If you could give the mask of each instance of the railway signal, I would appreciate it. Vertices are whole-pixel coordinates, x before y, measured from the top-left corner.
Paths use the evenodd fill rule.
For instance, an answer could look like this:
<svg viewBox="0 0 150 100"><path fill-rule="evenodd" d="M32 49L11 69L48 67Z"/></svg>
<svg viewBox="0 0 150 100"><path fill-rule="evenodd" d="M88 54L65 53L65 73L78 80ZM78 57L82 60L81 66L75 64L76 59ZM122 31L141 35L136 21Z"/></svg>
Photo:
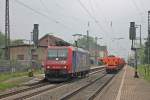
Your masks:
<svg viewBox="0 0 150 100"><path fill-rule="evenodd" d="M129 37L130 40L135 40L136 38L136 31L135 22L130 22Z"/></svg>
<svg viewBox="0 0 150 100"><path fill-rule="evenodd" d="M136 31L135 22L130 22L129 36L129 39L132 40L131 50L133 50L135 54L135 72L134 76L135 78L139 78L137 71L137 49L139 48L134 47L134 42L136 39Z"/></svg>

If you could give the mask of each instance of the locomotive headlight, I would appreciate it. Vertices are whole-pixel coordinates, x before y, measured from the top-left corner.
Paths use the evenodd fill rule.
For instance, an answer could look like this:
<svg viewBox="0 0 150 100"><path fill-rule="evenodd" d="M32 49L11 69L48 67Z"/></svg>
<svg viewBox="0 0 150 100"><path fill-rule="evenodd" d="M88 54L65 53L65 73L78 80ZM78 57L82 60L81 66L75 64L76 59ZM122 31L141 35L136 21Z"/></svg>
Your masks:
<svg viewBox="0 0 150 100"><path fill-rule="evenodd" d="M67 62L65 61L61 61L62 64L65 64Z"/></svg>
<svg viewBox="0 0 150 100"><path fill-rule="evenodd" d="M64 66L65 70L67 67L68 66Z"/></svg>
<svg viewBox="0 0 150 100"><path fill-rule="evenodd" d="M50 67L51 66L47 66L48 70Z"/></svg>

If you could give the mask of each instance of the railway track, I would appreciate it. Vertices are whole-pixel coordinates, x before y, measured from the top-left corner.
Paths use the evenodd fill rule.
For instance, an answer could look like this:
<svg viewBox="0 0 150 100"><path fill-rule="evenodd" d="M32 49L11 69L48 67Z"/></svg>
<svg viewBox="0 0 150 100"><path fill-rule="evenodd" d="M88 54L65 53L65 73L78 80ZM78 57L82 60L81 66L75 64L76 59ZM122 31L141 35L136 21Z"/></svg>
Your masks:
<svg viewBox="0 0 150 100"><path fill-rule="evenodd" d="M94 100L94 99L105 87L106 86L110 83L110 81L116 76L114 75L108 79L106 83L101 86L101 87L96 90L96 92L87 100Z"/></svg>
<svg viewBox="0 0 150 100"><path fill-rule="evenodd" d="M0 99L5 98L9 96L10 96L20 93L31 90L31 89L35 89L43 86L48 85L48 82L41 82L43 81L39 82L36 84L29 85L29 87L28 87L14 91L8 92L0 95Z"/></svg>
<svg viewBox="0 0 150 100"><path fill-rule="evenodd" d="M66 83L51 84L49 82L49 84L42 86L34 88L31 89L31 88L25 91L17 92L19 93L15 94L10 93L13 95L6 96L3 98L0 99L5 100L20 100L29 98L37 95L50 90L60 87L66 84Z"/></svg>
<svg viewBox="0 0 150 100"><path fill-rule="evenodd" d="M115 74L111 76L107 77L109 75L104 74L104 75L96 79L88 84L85 85L71 92L66 94L59 99L62 100L78 100L76 99L83 100L93 100L102 90L110 81L114 78ZM88 94L88 91L92 91L90 92Z"/></svg>
<svg viewBox="0 0 150 100"><path fill-rule="evenodd" d="M71 83L70 82L66 82L55 84L51 84L48 82L43 83L37 84L27 88L11 92L12 93L8 93L0 95L0 99L5 100L20 100L29 98L37 95L50 90L60 87L67 84L67 83ZM94 74L99 72L104 71L104 68L99 68L101 69L93 70L94 71L89 73L91 74ZM74 80L71 82L76 81L78 80Z"/></svg>

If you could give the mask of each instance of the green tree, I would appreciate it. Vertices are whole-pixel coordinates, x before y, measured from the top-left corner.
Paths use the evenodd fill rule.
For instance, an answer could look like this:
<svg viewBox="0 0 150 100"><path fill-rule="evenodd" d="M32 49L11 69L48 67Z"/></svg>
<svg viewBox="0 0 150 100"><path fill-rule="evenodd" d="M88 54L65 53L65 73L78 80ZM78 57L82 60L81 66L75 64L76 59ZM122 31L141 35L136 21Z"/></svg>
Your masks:
<svg viewBox="0 0 150 100"><path fill-rule="evenodd" d="M87 43L89 43L89 48L91 50L95 48L96 48L96 43L94 38L93 37L89 37L89 41L87 42L87 37L83 37L83 38L78 39L78 46L82 48L87 49L87 45L88 45Z"/></svg>
<svg viewBox="0 0 150 100"><path fill-rule="evenodd" d="M5 42L5 38L4 33L3 35L1 31L0 33L0 46L3 46Z"/></svg>
<svg viewBox="0 0 150 100"><path fill-rule="evenodd" d="M5 36L1 31L0 33L0 60L4 55L3 56L4 52L4 49L3 49L5 46ZM11 43L9 44L14 45L20 45L24 44L23 40L22 39L18 39L16 40L10 40Z"/></svg>
<svg viewBox="0 0 150 100"><path fill-rule="evenodd" d="M20 45L24 44L23 40L21 39L15 39L17 40L13 40L11 41L11 45Z"/></svg>
<svg viewBox="0 0 150 100"><path fill-rule="evenodd" d="M2 48L4 47L5 43L5 37L3 33L1 31L0 34L0 57L1 59L4 53L4 50Z"/></svg>
<svg viewBox="0 0 150 100"><path fill-rule="evenodd" d="M146 64L150 63L150 49L149 44L150 42L146 41L148 42L145 42L144 57L144 63ZM148 60L149 60L149 61L148 62Z"/></svg>
<svg viewBox="0 0 150 100"><path fill-rule="evenodd" d="M145 62L145 49L143 44L141 47L142 48L138 50L138 57L140 61L141 64L144 64Z"/></svg>

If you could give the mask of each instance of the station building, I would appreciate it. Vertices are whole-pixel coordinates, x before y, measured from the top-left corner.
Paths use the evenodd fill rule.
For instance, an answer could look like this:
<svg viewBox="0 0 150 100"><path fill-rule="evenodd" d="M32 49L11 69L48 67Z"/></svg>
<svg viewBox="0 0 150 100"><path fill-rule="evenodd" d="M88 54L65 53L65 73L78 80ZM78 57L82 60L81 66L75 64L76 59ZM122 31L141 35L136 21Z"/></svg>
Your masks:
<svg viewBox="0 0 150 100"><path fill-rule="evenodd" d="M48 45L51 46L67 46L71 45L71 44L59 38L52 35L47 34L45 35L41 38L39 40L39 45L37 49L36 50L32 49L34 48L34 45L32 44L28 44L12 45L10 47L10 60L25 60L27 61L31 59L41 61L43 61L46 57L45 53L48 46ZM32 50L32 56L31 53L31 48Z"/></svg>
<svg viewBox="0 0 150 100"><path fill-rule="evenodd" d="M56 37L52 35L47 34L45 35L39 39L38 43L39 45L37 49L36 50L32 49L34 48L34 46L31 42L31 45L30 43L16 44L10 46L10 58L11 62L13 60L19 62L21 62L23 64L29 64L31 60L31 59L36 61L40 63L45 60L46 56L46 51L48 46L69 46L73 45L65 41L60 38ZM90 48L90 56L91 60L93 60L94 63L95 61L95 54L97 54L97 58L102 58L107 56L107 46L98 46L96 53L95 52L94 48ZM31 56L31 52L32 50L32 54Z"/></svg>

